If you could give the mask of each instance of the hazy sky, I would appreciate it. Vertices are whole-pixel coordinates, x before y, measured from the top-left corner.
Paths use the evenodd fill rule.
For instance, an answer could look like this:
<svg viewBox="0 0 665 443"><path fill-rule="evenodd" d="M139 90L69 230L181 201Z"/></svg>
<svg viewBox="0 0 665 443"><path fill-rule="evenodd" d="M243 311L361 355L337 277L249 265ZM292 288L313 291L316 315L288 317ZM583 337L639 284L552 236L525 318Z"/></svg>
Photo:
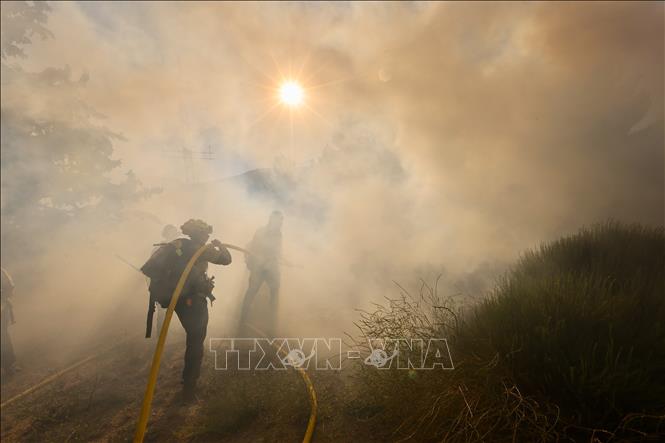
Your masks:
<svg viewBox="0 0 665 443"><path fill-rule="evenodd" d="M117 144L117 156L148 181L158 174L150 161L163 162L160 150L187 146L195 149L213 145L218 159L205 177L222 177L251 167L270 166L280 154L297 164L315 157L349 119L389 130L392 144L407 171L441 192L441 197L482 210L486 217L514 217L515 224L534 213L565 224L565 217L621 216L653 222L663 222L663 3L453 3L449 4L283 3L89 3L55 3L48 25L56 38L36 43L29 50L28 66L70 66L75 75L83 71L91 75L85 97L108 118L106 125L126 136L129 142ZM275 103L273 88L290 72L307 86L307 108L292 117L279 106L262 117ZM166 165L164 177L174 172Z"/></svg>

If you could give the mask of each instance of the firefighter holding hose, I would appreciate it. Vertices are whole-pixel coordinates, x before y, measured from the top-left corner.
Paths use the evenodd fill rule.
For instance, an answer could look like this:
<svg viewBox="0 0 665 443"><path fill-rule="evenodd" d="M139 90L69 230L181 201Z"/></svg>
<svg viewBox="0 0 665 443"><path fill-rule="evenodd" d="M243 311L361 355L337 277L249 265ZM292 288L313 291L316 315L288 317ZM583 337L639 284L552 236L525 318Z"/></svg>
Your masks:
<svg viewBox="0 0 665 443"><path fill-rule="evenodd" d="M207 275L208 264L230 265L232 258L227 248L218 240L213 240L194 265L188 277L181 295L175 307L175 311L186 333L186 348L183 373L183 401L188 402L196 400L196 387L202 360L204 343L207 331L208 317L207 299L214 300L212 293L214 282ZM184 269L197 250L206 244L212 232L212 227L203 221L191 219L181 226L181 232L190 238L179 238L163 245L153 253L141 270L150 280L150 301L152 312L149 307L147 330L151 329L151 321L155 301L163 307L168 307L175 287Z"/></svg>
<svg viewBox="0 0 665 443"><path fill-rule="evenodd" d="M276 316L280 284L280 264L282 248L282 232L283 216L280 211L272 211L267 225L258 229L247 249L246 261L247 267L250 272L248 286L243 301L240 319L240 331L244 330L252 303L261 286L266 283L270 291L270 302L272 314ZM274 329L274 316L270 329Z"/></svg>

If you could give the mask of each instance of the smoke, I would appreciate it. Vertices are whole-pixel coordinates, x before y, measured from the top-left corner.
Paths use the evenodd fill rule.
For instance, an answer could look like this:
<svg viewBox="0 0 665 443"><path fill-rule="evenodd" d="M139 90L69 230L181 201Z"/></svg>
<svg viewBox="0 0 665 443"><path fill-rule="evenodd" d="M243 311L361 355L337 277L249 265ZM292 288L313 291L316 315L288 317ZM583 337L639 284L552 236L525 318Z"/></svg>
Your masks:
<svg viewBox="0 0 665 443"><path fill-rule="evenodd" d="M213 237L244 246L276 207L285 211L284 253L297 267L283 267L280 316L284 331L301 334L339 333L352 327L354 309L396 294L393 279L416 292L420 278L430 281L442 273L442 291L480 297L495 277L526 248L608 218L662 225L665 212L663 98L663 3L412 4L310 3L249 3L53 3L47 26L55 38L33 41L20 64L29 71L68 66L72 77L86 79L75 94L105 117L94 117L123 138L114 141L114 157L123 163L111 174L132 170L146 187L162 187L162 192L131 204L117 222L74 221L43 248L47 258L35 269L31 256L2 266L36 278L27 304L16 303L19 317L38 315L49 334L67 325L71 337L109 325L141 332L146 293L141 276L115 256L141 266L166 223L179 225L189 218L202 218L214 226ZM211 333L229 333L247 279L242 256L235 254L232 266L215 268L218 301L211 314ZM35 115L64 116L67 112L35 91L3 85L3 120L9 108ZM276 104L274 94L281 78L298 77L305 86L307 107L291 112ZM32 335L22 319L16 327L16 337L44 335L41 328ZM210 148L213 160L201 159ZM256 175L240 175L258 168Z"/></svg>

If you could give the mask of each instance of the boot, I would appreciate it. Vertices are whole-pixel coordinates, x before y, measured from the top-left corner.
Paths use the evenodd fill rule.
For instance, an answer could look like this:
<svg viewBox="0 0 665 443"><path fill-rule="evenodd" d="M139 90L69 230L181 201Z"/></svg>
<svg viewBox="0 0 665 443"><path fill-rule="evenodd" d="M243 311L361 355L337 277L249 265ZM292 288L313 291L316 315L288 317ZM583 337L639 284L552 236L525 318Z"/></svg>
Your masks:
<svg viewBox="0 0 665 443"><path fill-rule="evenodd" d="M182 395L182 403L186 405L195 403L198 399L197 392L196 383L189 383L185 382L183 386Z"/></svg>

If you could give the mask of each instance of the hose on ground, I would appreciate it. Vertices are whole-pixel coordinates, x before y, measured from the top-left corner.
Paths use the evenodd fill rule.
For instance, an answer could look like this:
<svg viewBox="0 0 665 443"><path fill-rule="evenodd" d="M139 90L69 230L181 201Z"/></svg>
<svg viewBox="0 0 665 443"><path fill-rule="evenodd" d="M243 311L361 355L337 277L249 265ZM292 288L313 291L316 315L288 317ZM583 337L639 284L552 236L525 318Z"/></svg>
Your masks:
<svg viewBox="0 0 665 443"><path fill-rule="evenodd" d="M310 443L312 438L316 423L318 404L315 390L313 384L306 371L301 367L293 366L300 374L304 382L308 392L310 407L310 414L305 434L303 438L303 443ZM268 337L265 333L251 324L247 324L247 326L260 336ZM273 347L285 357L288 355L284 350L272 343Z"/></svg>

